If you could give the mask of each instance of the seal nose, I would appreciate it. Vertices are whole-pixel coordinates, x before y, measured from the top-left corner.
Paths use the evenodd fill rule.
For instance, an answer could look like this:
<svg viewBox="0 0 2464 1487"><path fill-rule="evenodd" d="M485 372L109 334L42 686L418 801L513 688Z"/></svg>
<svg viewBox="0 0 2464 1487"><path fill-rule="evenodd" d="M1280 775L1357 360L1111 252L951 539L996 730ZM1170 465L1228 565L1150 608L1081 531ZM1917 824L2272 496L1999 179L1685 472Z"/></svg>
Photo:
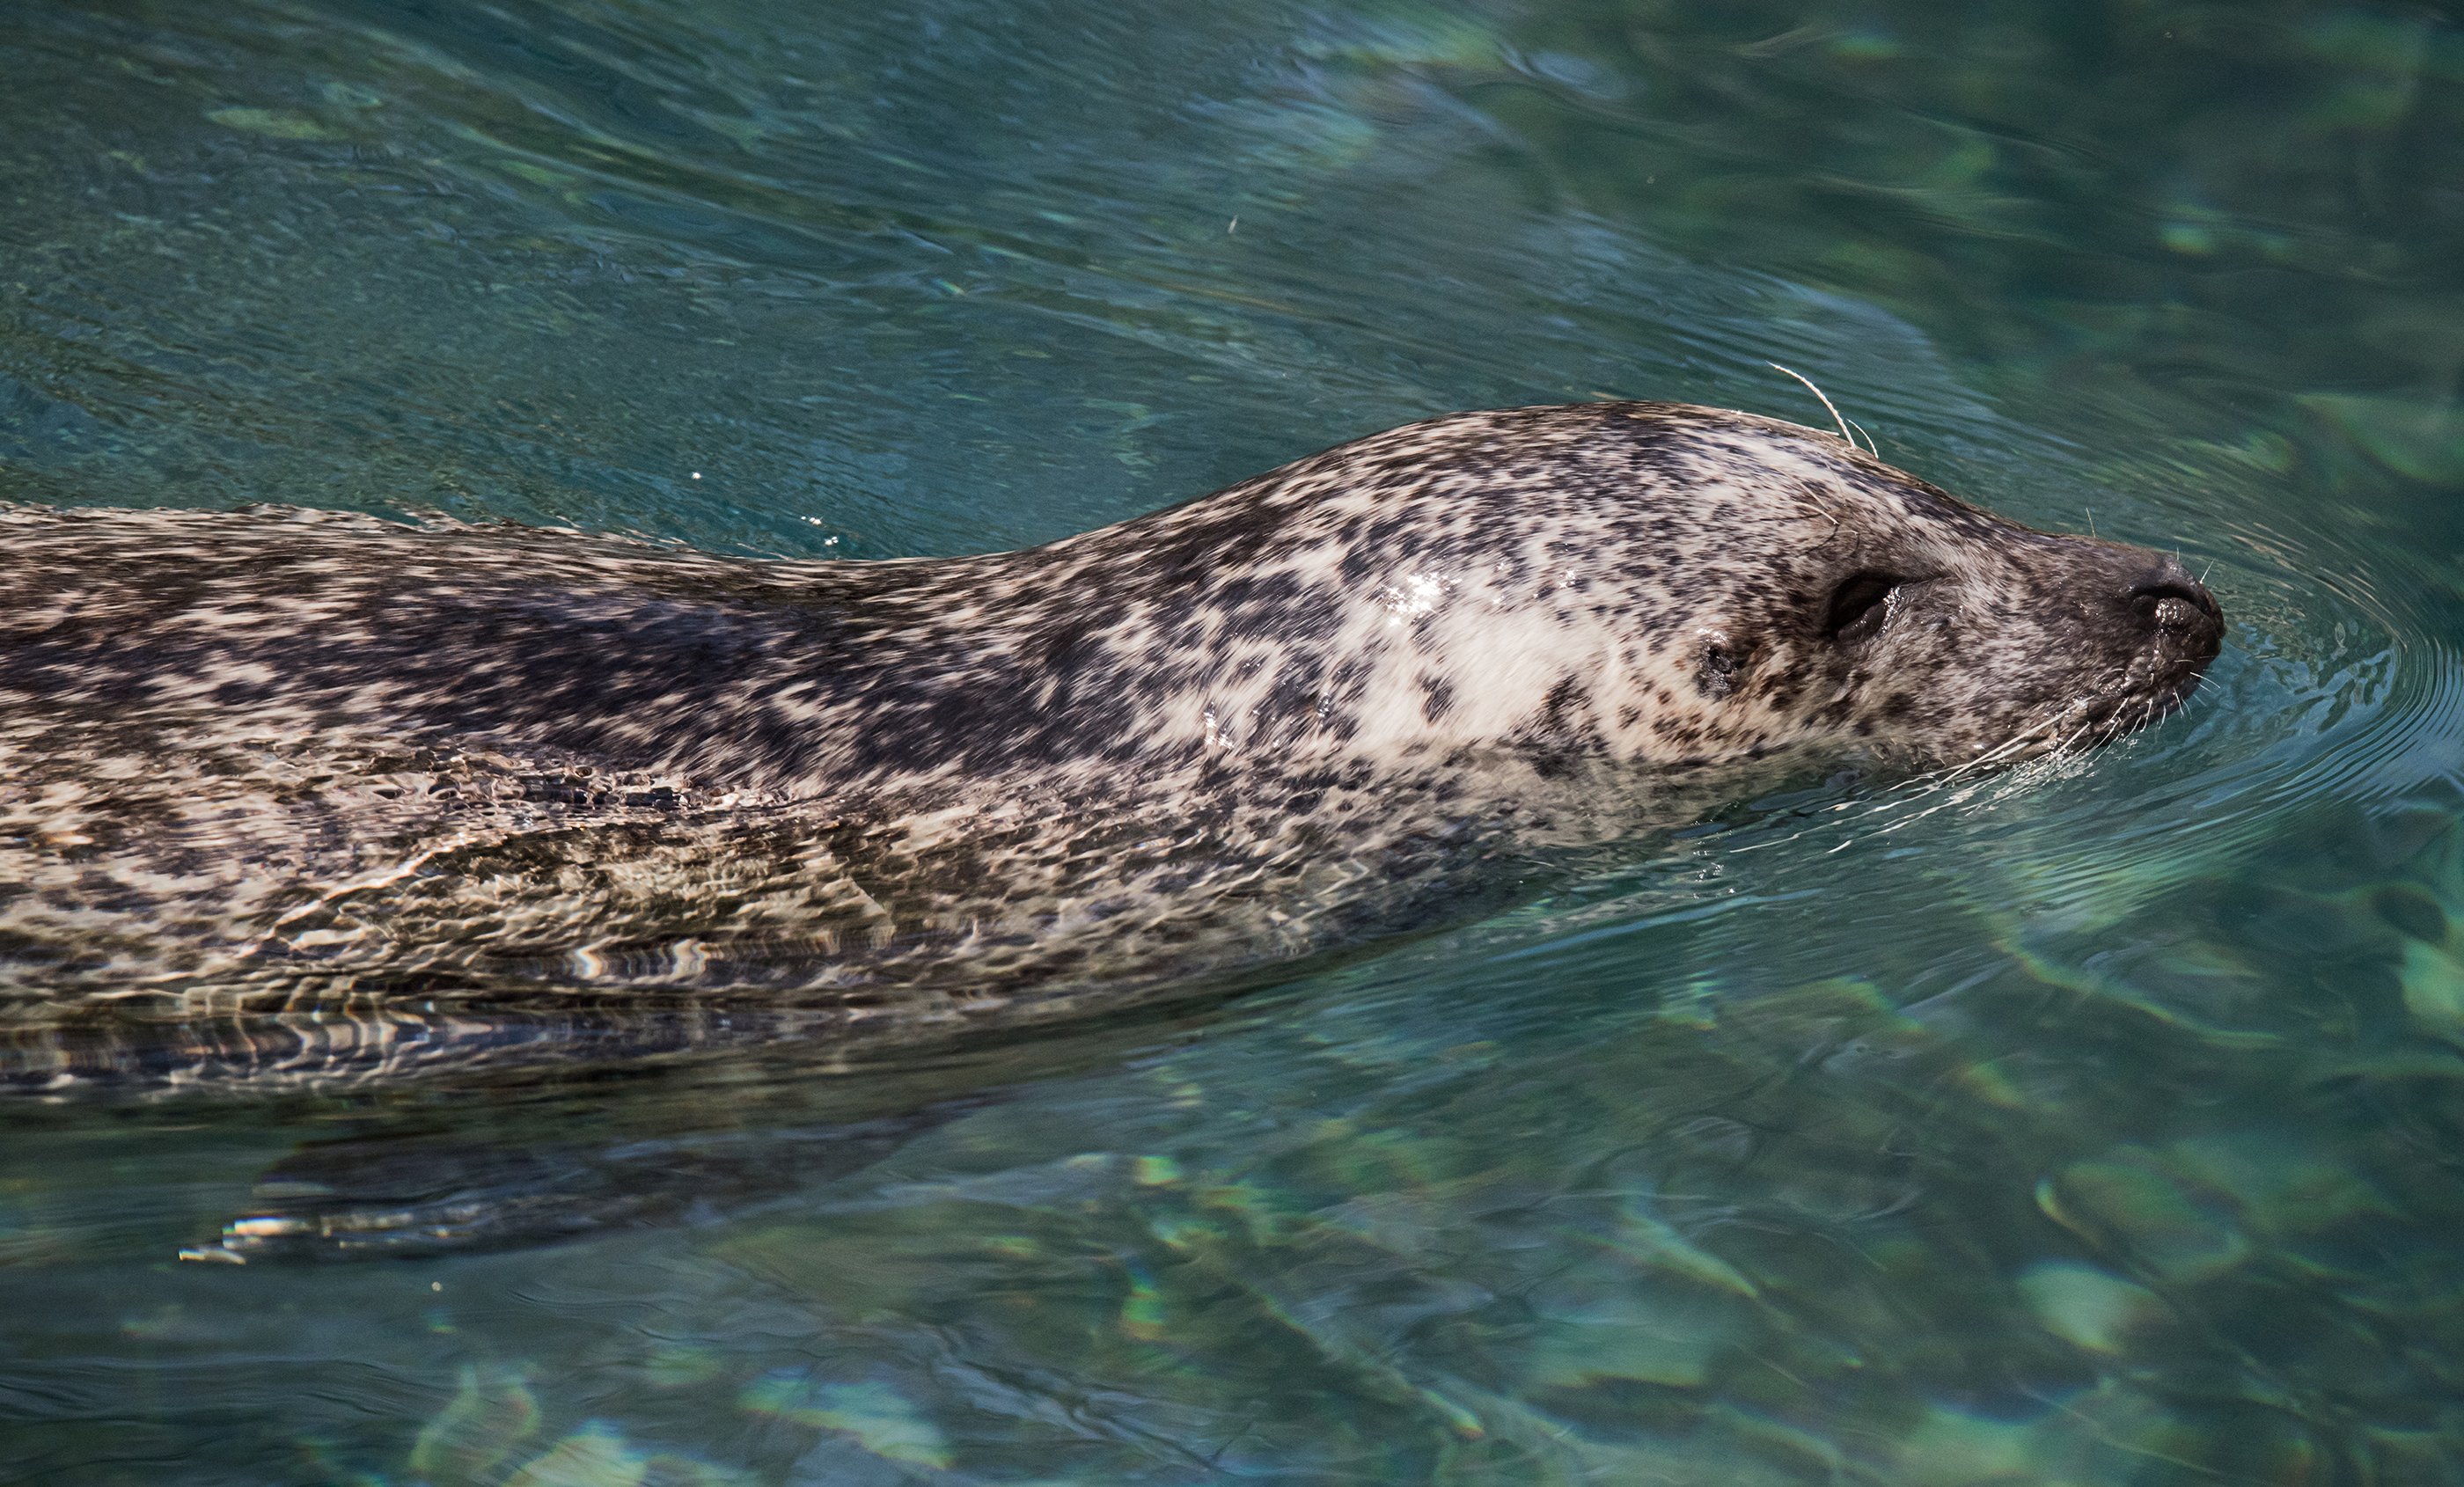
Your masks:
<svg viewBox="0 0 2464 1487"><path fill-rule="evenodd" d="M2222 642L2221 608L2210 591L2169 560L2124 591L2125 604L2144 629L2193 647L2211 650Z"/></svg>

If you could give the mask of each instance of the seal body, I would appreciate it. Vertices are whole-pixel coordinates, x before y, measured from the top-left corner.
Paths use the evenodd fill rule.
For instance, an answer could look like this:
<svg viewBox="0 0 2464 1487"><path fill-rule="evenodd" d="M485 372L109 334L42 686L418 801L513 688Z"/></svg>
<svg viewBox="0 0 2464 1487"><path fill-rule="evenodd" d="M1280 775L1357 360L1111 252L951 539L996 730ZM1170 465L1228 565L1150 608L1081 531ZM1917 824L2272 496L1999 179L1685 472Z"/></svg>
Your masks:
<svg viewBox="0 0 2464 1487"><path fill-rule="evenodd" d="M1267 957L1443 912L1484 858L1643 829L1746 760L1849 757L1890 769L1955 765L2098 743L2164 714L2190 689L2222 636L2216 602L2169 558L2111 542L2035 532L1977 510L1825 434L1754 416L1673 404L1604 404L1455 414L1362 439L1172 509L1021 553L891 562L746 561L523 528L400 525L311 512L8 511L0 591L0 973L36 999L527 986L790 987L857 1010L921 986L957 1005L1055 980L1093 983Z"/></svg>

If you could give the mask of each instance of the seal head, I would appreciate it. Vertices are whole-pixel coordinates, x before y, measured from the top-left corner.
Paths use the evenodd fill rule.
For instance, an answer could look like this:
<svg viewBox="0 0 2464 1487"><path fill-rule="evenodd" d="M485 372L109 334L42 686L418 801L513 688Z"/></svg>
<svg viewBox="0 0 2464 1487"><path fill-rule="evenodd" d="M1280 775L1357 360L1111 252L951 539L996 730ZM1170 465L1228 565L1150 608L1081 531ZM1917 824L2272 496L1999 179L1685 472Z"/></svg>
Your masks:
<svg viewBox="0 0 2464 1487"><path fill-rule="evenodd" d="M1197 711L1210 745L1294 754L1396 756L1436 747L1690 766L1812 747L1926 768L2109 740L2177 707L2218 650L2223 627L2216 601L2170 558L2117 543L2036 532L1982 512L1826 434L1749 415L1665 404L1603 404L1461 415L1408 426L1345 446L1196 503L1046 549L1063 565L1084 553L1115 579L1110 622L1082 628L1077 643L1133 659L1121 672L1143 694L1138 736L1187 738Z"/></svg>

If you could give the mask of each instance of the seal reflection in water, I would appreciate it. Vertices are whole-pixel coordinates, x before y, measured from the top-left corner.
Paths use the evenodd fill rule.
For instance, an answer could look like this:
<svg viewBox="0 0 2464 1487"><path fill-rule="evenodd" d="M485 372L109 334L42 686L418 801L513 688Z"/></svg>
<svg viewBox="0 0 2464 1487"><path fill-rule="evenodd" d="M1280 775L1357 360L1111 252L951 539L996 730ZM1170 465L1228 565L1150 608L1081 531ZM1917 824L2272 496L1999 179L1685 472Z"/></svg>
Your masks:
<svg viewBox="0 0 2464 1487"><path fill-rule="evenodd" d="M544 988L762 989L837 1010L978 1006L1032 987L1126 986L1460 916L1491 858L1674 825L1719 795L1740 761L1846 759L1891 770L2008 759L2110 739L2174 708L2219 648L2217 603L2170 558L2123 544L2035 532L1977 510L1825 434L1763 418L1675 404L1621 403L1456 414L1359 440L1170 510L1023 552L935 560L757 562L520 528L411 527L308 512L8 511L0 578L0 935L6 979L47 1005L144 995L265 1004L332 994Z"/></svg>

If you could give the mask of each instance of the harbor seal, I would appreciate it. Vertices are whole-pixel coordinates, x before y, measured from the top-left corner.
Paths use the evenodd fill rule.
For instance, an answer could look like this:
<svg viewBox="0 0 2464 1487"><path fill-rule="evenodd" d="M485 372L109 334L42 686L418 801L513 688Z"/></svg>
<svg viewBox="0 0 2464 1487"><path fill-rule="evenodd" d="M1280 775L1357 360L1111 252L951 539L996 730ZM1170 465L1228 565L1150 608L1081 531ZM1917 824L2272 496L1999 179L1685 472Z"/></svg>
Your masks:
<svg viewBox="0 0 2464 1487"><path fill-rule="evenodd" d="M2171 558L2114 542L2036 532L1981 511L1827 434L1749 414L1665 403L1602 403L1446 415L1364 438L1158 513L1018 553L894 561L740 560L572 533L257 509L226 514L11 508L0 527L0 974L25 1007L135 998L184 1009L607 989L755 993L844 1016L991 1005L1028 987L1115 986L1300 952L1462 913L1474 888L1536 849L1680 823L1745 766L1837 759L1890 771L2005 760L2112 739L2177 707L2220 646L2219 606Z"/></svg>

